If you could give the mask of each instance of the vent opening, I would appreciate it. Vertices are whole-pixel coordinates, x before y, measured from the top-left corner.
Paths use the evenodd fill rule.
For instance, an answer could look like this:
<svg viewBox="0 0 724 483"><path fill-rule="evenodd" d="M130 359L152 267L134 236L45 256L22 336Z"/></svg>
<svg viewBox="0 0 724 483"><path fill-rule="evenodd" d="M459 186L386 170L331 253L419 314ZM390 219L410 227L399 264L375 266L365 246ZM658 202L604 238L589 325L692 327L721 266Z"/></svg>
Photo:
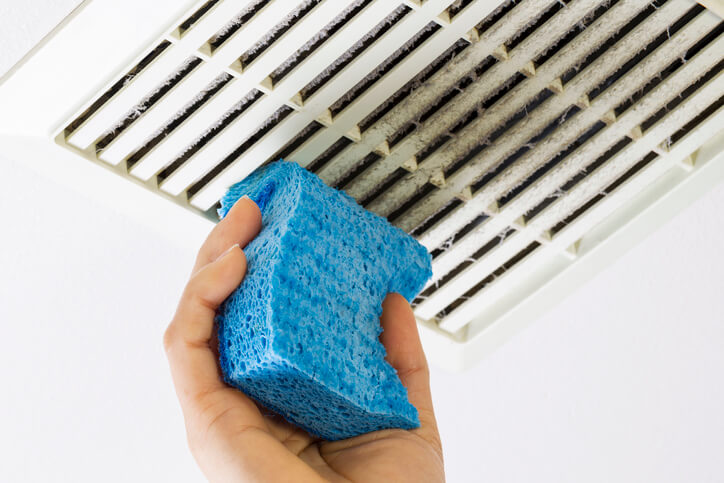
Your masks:
<svg viewBox="0 0 724 483"><path fill-rule="evenodd" d="M243 9L240 13L209 39L205 45L201 50L207 52L211 55L219 48L230 38L245 25L251 21L254 17L258 13L272 1L270 0L256 0Z"/></svg>
<svg viewBox="0 0 724 483"><path fill-rule="evenodd" d="M194 13L181 23L173 33L174 37L180 38L189 30L198 23L201 18L220 2L220 0L210 0L201 5Z"/></svg>
<svg viewBox="0 0 724 483"><path fill-rule="evenodd" d="M100 95L88 108L66 126L63 132L64 136L67 138L89 119L107 102L119 91L128 84L163 52L172 44L165 40L161 42L126 73L107 90Z"/></svg>
<svg viewBox="0 0 724 483"><path fill-rule="evenodd" d="M285 118L294 111L291 107L283 106L275 112L262 124L240 145L226 157L222 161L217 164L200 179L188 188L187 193L189 199L195 195L198 191L236 160L241 155L262 138Z"/></svg>
<svg viewBox="0 0 724 483"><path fill-rule="evenodd" d="M242 69L246 69L258 57L269 48L297 23L314 9L323 0L305 0L302 4L284 18L270 31L261 39L258 41L239 57L238 61Z"/></svg>
<svg viewBox="0 0 724 483"><path fill-rule="evenodd" d="M540 242L533 242L523 250L503 264L493 272L478 283L438 313L435 317L439 320L443 319L461 305L473 296L485 289L489 285L497 278L501 276L523 260L540 246Z"/></svg>
<svg viewBox="0 0 724 483"><path fill-rule="evenodd" d="M108 130L102 134L99 140L95 142L95 147L96 153L100 153L120 134L127 128L156 102L162 98L167 93L202 62L198 57L193 56L185 61L182 65L149 94L124 115L124 117Z"/></svg>
<svg viewBox="0 0 724 483"><path fill-rule="evenodd" d="M371 0L356 0L311 38L273 71L269 75L273 86L279 82L310 55L321 46L373 1Z"/></svg>
<svg viewBox="0 0 724 483"><path fill-rule="evenodd" d="M218 92L232 79L232 76L226 73L222 73L200 93L187 104L144 142L142 146L131 154L127 160L127 169L131 169L137 162L159 143L164 138L180 125Z"/></svg>
<svg viewBox="0 0 724 483"><path fill-rule="evenodd" d="M430 22L384 61L329 107L332 117L336 116L376 82L395 67L399 63L419 47L436 32L441 28L439 24Z"/></svg>
<svg viewBox="0 0 724 483"><path fill-rule="evenodd" d="M166 179L177 170L190 158L228 125L236 119L264 94L260 91L254 89L249 93L240 101L220 117L218 121L188 145L182 153L172 161L158 173L157 178L159 184Z"/></svg>
<svg viewBox="0 0 724 483"><path fill-rule="evenodd" d="M392 28L396 24L413 10L404 4L399 6L380 22L344 53L328 66L316 77L300 90L299 95L304 102L309 98L356 58L360 56L363 52Z"/></svg>

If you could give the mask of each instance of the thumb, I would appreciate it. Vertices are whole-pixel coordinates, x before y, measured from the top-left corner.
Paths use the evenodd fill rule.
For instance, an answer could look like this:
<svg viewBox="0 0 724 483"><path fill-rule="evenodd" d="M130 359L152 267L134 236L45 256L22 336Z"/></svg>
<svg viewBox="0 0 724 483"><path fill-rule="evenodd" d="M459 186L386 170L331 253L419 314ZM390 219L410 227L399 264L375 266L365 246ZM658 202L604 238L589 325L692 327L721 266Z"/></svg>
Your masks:
<svg viewBox="0 0 724 483"><path fill-rule="evenodd" d="M429 382L429 367L419 337L416 319L408 302L400 295L396 293L389 293L383 302L383 310L381 318L381 323L383 330L380 340L387 350L387 361L395 368L402 383L407 388L409 401L417 408L422 426L419 430L438 440L437 427L434 415Z"/></svg>
<svg viewBox="0 0 724 483"><path fill-rule="evenodd" d="M214 330L214 318L217 308L223 301L241 282L246 270L246 259L239 245L234 245L215 261L207 265L192 276L184 291L175 316L165 333L164 341L173 379L185 413L193 413L197 411L200 398L211 391L226 388L221 380L216 356L210 344Z"/></svg>

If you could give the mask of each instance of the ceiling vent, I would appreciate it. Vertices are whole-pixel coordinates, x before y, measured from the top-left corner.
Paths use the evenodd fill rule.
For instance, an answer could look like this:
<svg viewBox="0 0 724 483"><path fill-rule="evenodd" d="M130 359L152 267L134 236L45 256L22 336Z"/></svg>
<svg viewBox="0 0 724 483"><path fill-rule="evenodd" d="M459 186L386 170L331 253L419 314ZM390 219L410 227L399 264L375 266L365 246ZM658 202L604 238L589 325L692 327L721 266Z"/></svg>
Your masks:
<svg viewBox="0 0 724 483"><path fill-rule="evenodd" d="M376 0L337 1L209 0L180 13L177 2L128 2L122 8L108 0L93 0L61 25L0 88L0 99L16 110L2 129L42 137L70 157L99 165L154 194L140 199L145 210L163 197L186 209L184 219L203 217L215 221L218 201L228 187L265 163L281 158L295 161L417 238L433 255L433 278L414 303L431 359L440 366L467 367L655 226L724 175L724 34L724 24L716 14L689 0L582 0L564 1L406 0L399 3ZM45 125L27 114L28 98L47 102ZM121 50L123 63L108 57ZM141 20L134 12L152 10Z"/></svg>

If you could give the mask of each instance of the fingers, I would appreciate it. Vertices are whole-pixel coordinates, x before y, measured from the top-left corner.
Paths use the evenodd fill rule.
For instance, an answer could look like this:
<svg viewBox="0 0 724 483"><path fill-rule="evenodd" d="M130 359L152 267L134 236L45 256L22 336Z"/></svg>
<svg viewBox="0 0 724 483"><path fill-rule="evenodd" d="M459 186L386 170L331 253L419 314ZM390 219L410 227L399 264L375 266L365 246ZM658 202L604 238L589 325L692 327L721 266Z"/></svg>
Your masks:
<svg viewBox="0 0 724 483"><path fill-rule="evenodd" d="M396 293L389 293L383 302L383 310L381 318L381 323L383 330L380 339L387 351L387 361L396 369L402 383L407 388L409 401L417 408L421 423L421 430L430 431L437 435L437 429L433 409L429 381L429 370L420 340L415 317L409 304L402 296Z"/></svg>
<svg viewBox="0 0 724 483"><path fill-rule="evenodd" d="M241 282L246 271L246 259L239 245L233 245L215 261L207 265L192 276L184 291L175 316L165 334L164 341L175 386L184 410L201 395L223 387L215 355L210 345L213 332L216 309Z"/></svg>
<svg viewBox="0 0 724 483"><path fill-rule="evenodd" d="M260 232L262 218L261 213L255 202L245 196L238 200L227 214L213 229L200 249L192 273L196 273L199 269L215 260L227 249L234 244L238 244L243 248Z"/></svg>

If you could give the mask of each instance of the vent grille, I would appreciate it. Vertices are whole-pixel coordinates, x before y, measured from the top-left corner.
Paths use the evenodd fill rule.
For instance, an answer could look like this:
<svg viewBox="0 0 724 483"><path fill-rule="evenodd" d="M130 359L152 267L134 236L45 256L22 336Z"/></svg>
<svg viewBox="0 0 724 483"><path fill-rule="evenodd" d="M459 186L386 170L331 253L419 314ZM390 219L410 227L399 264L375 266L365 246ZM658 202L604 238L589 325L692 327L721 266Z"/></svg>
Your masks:
<svg viewBox="0 0 724 483"><path fill-rule="evenodd" d="M522 298L514 291L528 275L552 261L574 259L580 239L668 169L691 170L689 154L724 126L724 28L720 19L696 4L677 0L649 2L640 0L506 1L498 6L482 0L411 0L396 4L379 0L306 0L302 2L220 0L203 2L95 97L61 129L56 142L200 214L215 219L215 209L226 188L262 164L282 157L295 161L416 237L433 254L433 278L414 303L417 316L458 337L474 318L502 300Z"/></svg>

